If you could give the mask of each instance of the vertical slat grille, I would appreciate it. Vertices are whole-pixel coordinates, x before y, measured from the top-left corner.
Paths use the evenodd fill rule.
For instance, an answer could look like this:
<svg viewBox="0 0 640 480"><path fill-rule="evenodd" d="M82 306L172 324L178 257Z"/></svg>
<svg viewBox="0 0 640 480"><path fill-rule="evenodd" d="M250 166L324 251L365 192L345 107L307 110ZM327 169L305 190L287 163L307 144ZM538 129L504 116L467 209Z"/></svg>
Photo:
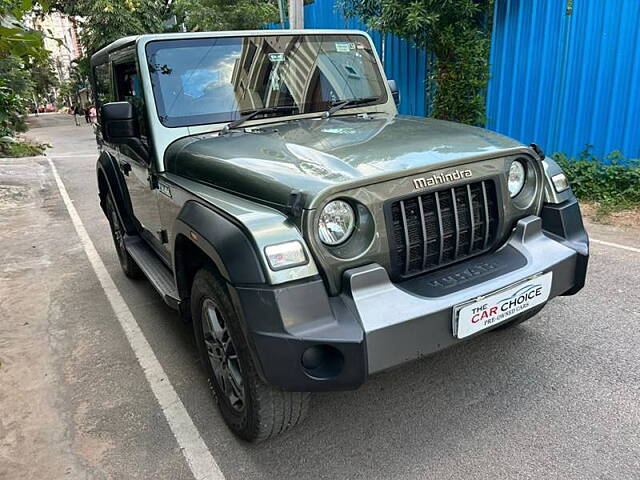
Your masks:
<svg viewBox="0 0 640 480"><path fill-rule="evenodd" d="M498 211L496 191L494 181L487 180L420 195L392 203L391 208L390 238L392 267L396 276L407 277L437 268L483 252L491 248L496 240L498 223Z"/></svg>

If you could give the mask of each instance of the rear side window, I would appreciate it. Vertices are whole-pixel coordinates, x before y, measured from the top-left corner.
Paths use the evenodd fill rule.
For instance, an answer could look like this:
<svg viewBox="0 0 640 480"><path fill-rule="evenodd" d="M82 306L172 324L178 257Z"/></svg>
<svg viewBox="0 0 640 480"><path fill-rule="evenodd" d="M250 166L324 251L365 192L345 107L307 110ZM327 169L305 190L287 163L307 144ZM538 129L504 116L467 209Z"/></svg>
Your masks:
<svg viewBox="0 0 640 480"><path fill-rule="evenodd" d="M96 95L96 105L98 112L102 104L113 101L113 94L111 86L112 85L111 78L111 70L109 62L94 67L94 71Z"/></svg>
<svg viewBox="0 0 640 480"><path fill-rule="evenodd" d="M142 87L135 61L129 61L122 63L113 63L114 84L116 91L114 96L116 101L125 101L134 105L139 121L141 138L146 141L147 132L144 112L145 108Z"/></svg>

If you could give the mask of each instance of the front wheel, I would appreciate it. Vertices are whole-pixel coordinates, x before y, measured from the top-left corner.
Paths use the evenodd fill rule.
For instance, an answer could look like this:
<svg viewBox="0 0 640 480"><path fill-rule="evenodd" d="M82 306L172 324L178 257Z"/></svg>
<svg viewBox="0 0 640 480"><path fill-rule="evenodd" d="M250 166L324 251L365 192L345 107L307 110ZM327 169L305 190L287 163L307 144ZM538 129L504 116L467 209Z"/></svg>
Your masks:
<svg viewBox="0 0 640 480"><path fill-rule="evenodd" d="M282 433L302 422L307 414L310 394L306 392L287 392L270 386L264 383L257 374L244 334L238 322L238 317L221 280L207 269L202 269L196 275L193 282L191 296L191 306L194 332L199 352L207 373L210 387L225 421L234 433L243 439L252 442L260 442Z"/></svg>

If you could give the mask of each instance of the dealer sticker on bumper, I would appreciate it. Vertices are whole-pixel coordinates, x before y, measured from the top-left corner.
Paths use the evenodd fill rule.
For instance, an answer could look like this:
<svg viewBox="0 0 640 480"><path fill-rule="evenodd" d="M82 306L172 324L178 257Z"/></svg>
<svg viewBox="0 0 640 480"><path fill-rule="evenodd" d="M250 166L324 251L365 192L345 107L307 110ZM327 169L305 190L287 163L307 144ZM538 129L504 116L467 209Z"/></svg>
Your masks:
<svg viewBox="0 0 640 480"><path fill-rule="evenodd" d="M456 338L463 338L503 322L546 302L550 295L552 280L552 272L545 274L494 293L470 303L458 306L454 310L453 328Z"/></svg>

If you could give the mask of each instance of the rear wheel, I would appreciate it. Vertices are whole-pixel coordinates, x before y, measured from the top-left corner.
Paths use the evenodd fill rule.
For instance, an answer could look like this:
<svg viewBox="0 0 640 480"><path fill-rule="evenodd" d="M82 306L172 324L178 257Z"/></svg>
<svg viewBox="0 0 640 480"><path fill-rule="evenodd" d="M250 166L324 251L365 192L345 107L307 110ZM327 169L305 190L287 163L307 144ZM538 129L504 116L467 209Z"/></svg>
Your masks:
<svg viewBox="0 0 640 480"><path fill-rule="evenodd" d="M208 375L210 388L215 397L224 420L234 433L245 440L252 442L260 442L282 433L303 421L307 414L310 394L306 392L287 392L265 384L257 374L244 334L238 323L238 318L222 282L209 269L202 269L196 275L192 286L191 305L194 333L201 358Z"/></svg>
<svg viewBox="0 0 640 480"><path fill-rule="evenodd" d="M110 195L107 195L106 200L106 213L110 226L113 239L122 269L124 271L125 275L131 278L139 278L142 276L142 272L139 267L126 249L124 240L125 236L125 233L116 210L115 205Z"/></svg>

